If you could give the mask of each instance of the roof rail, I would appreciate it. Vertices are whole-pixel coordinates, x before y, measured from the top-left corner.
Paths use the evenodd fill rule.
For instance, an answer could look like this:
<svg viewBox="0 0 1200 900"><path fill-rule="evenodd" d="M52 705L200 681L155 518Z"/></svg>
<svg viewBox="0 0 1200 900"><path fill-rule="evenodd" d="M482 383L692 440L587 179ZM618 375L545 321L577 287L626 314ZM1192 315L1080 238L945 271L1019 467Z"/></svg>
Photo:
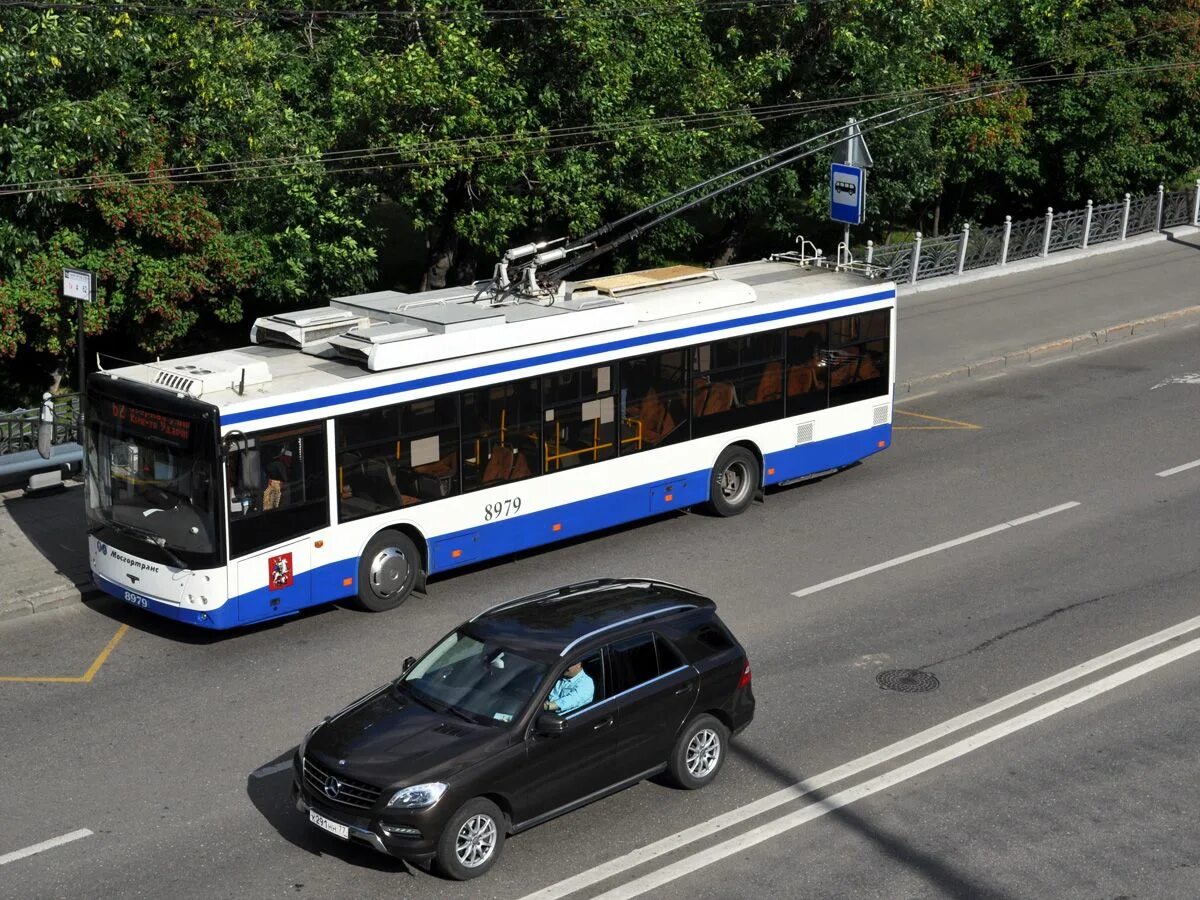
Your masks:
<svg viewBox="0 0 1200 900"><path fill-rule="evenodd" d="M577 645L601 633L641 621L653 619L671 612L688 609L696 609L693 604L679 604L644 613L598 628L574 640L561 651L560 658L565 656Z"/></svg>
<svg viewBox="0 0 1200 900"><path fill-rule="evenodd" d="M699 597L703 596L694 590L661 580L648 578L623 578L603 577L576 582L544 591L507 600L489 607L472 617L468 622L473 622L485 616L507 609L515 608L524 604L547 600L556 597L563 597L607 586L641 585L665 587Z"/></svg>

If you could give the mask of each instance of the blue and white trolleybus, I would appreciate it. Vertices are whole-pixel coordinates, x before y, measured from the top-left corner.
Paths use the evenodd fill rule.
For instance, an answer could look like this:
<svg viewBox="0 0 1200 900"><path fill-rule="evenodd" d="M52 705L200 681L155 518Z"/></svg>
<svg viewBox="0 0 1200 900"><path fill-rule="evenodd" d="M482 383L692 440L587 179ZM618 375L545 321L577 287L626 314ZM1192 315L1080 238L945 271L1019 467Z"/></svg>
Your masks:
<svg viewBox="0 0 1200 900"><path fill-rule="evenodd" d="M562 283L549 292L520 295L473 286L410 294L388 291L336 299L323 307L259 318L247 347L97 372L88 382L85 469L91 570L100 588L139 607L194 625L221 630L284 616L309 606L352 596L369 611L394 608L433 574L670 510L706 503L722 516L741 513L764 486L846 466L890 445L895 357L895 287L851 273L808 265L786 256L713 269L682 266Z"/></svg>

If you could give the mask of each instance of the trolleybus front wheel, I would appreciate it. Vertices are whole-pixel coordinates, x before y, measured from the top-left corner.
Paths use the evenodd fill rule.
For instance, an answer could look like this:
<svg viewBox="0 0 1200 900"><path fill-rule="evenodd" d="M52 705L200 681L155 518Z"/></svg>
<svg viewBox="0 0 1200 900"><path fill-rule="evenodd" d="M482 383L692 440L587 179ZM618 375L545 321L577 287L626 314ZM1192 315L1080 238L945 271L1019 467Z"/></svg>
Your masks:
<svg viewBox="0 0 1200 900"><path fill-rule="evenodd" d="M420 554L414 542L406 535L398 531L387 530L379 533L369 542L360 559L358 570L358 603L367 611L378 612L393 609L405 601L413 590L420 570Z"/></svg>
<svg viewBox="0 0 1200 900"><path fill-rule="evenodd" d="M734 445L725 449L712 469L710 477L710 506L717 515L728 517L740 514L749 508L760 485L761 477L756 456L748 449L742 446Z"/></svg>

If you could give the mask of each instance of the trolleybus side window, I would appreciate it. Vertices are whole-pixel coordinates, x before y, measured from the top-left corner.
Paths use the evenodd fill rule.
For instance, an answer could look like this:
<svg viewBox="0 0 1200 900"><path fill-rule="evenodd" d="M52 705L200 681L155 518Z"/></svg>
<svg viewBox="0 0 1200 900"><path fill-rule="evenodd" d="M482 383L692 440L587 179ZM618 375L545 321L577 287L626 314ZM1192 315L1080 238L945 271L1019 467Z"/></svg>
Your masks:
<svg viewBox="0 0 1200 900"><path fill-rule="evenodd" d="M535 377L466 391L461 394L463 479L463 491L469 491L519 480L538 475L542 473L541 428L541 404L539 379Z"/></svg>
<svg viewBox="0 0 1200 900"><path fill-rule="evenodd" d="M616 457L617 432L614 376L616 365L607 364L542 375L544 471L549 473Z"/></svg>
<svg viewBox="0 0 1200 900"><path fill-rule="evenodd" d="M328 526L325 427L322 423L248 435L239 441L237 448L228 455L226 462L230 517L230 547L232 556L237 557Z"/></svg>
<svg viewBox="0 0 1200 900"><path fill-rule="evenodd" d="M622 441L620 451L622 455L686 440L690 437L690 416L688 406L687 367L687 350L676 349L620 361Z"/></svg>
<svg viewBox="0 0 1200 900"><path fill-rule="evenodd" d="M459 490L459 461L458 396L451 394L341 416L336 419L337 473L340 521L347 521L456 494Z"/></svg>
<svg viewBox="0 0 1200 900"><path fill-rule="evenodd" d="M783 352L783 332L775 330L756 334L740 336L697 346L692 350L692 435L700 437L781 418L784 411Z"/></svg>
<svg viewBox="0 0 1200 900"><path fill-rule="evenodd" d="M890 313L887 309L838 318L829 322L829 347L827 357L830 405L835 406L888 394L890 389L889 379L888 348Z"/></svg>
<svg viewBox="0 0 1200 900"><path fill-rule="evenodd" d="M828 342L828 322L820 322L792 327L787 333L786 415L791 416L825 409L828 405L828 382L826 365Z"/></svg>

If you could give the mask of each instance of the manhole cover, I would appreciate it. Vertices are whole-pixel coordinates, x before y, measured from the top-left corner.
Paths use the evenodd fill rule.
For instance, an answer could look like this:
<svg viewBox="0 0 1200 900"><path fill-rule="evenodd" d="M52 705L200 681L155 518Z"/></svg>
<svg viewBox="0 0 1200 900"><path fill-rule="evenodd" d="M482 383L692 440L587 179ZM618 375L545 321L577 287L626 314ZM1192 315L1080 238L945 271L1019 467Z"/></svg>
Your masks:
<svg viewBox="0 0 1200 900"><path fill-rule="evenodd" d="M891 670L880 672L876 677L876 682L880 688L891 691L907 693L916 693L932 691L938 688L940 684L937 678L931 673L921 670L907 669L909 670Z"/></svg>

